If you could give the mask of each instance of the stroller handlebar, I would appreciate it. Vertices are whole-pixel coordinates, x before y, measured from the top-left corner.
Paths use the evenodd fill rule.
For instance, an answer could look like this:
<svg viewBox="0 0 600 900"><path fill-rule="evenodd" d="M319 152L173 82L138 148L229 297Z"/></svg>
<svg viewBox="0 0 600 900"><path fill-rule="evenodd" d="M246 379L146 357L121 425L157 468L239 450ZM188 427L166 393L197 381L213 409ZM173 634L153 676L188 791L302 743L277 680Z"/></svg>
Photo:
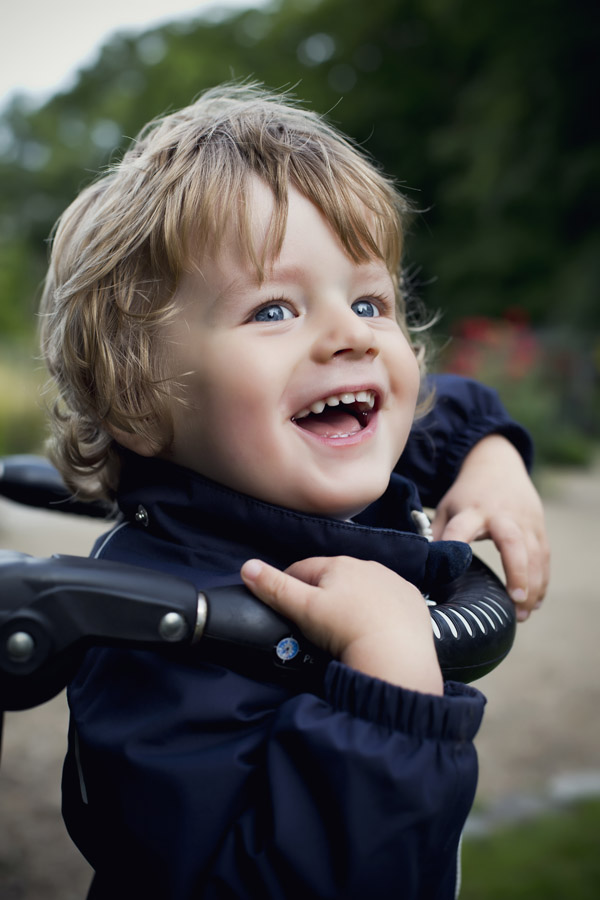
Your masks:
<svg viewBox="0 0 600 900"><path fill-rule="evenodd" d="M0 550L0 710L24 709L43 703L64 688L75 672L86 649L93 645L153 649L169 648L184 659L184 651L208 654L214 661L240 666L253 673L262 669L270 679L294 673L305 681L321 674L330 657L310 644L292 623L263 604L240 583L199 590L189 581L154 570L105 560L71 556L36 558L14 551ZM514 606L497 576L476 557L465 574L427 598L439 662L445 678L470 682L488 673L504 659L513 644L516 625ZM40 456L17 456L0 459L0 494L20 503L73 513L109 517L107 506L80 502L71 496L54 466Z"/></svg>

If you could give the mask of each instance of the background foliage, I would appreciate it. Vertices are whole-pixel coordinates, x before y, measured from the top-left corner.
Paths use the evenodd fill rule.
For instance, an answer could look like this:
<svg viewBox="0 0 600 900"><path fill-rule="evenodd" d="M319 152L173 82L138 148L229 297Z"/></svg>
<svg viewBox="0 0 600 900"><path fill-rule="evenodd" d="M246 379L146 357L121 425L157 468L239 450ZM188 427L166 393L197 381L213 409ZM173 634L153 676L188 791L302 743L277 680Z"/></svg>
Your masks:
<svg viewBox="0 0 600 900"><path fill-rule="evenodd" d="M463 851L463 880L460 896L461 900L551 900L596 900L600 880L600 860L598 856L596 838L600 821L600 801L589 799L545 817L516 824L482 837L466 838Z"/></svg>
<svg viewBox="0 0 600 900"><path fill-rule="evenodd" d="M496 319L517 308L539 335L559 335L574 357L583 354L595 370L588 408L596 402L599 308L597 294L599 261L596 207L591 198L599 196L598 117L591 104L598 34L597 5L591 0L533 0L483 4L478 0L372 0L349 15L347 0L282 0L262 7L180 23L134 35L118 34L105 45L96 64L80 72L73 90L55 96L41 108L31 108L24 98L16 98L0 117L0 335L29 339L47 256L47 238L54 220L82 187L117 154L149 119L188 103L201 89L231 78L255 78L274 88L289 87L365 146L400 183L422 213L415 218L407 255L427 305L444 310L438 337L442 345L464 316L481 315ZM595 416L588 411L576 427L586 429Z"/></svg>

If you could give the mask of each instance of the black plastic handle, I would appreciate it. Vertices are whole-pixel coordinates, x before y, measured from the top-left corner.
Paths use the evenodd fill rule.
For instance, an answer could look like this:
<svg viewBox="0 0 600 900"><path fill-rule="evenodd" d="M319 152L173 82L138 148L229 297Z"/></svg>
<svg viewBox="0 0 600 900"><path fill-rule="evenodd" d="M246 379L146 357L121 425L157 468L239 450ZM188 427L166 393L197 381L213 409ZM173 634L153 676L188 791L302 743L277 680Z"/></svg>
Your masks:
<svg viewBox="0 0 600 900"><path fill-rule="evenodd" d="M100 501L88 502L78 500L66 486L58 471L46 458L35 455L15 455L0 458L0 495L24 505L96 518L114 518L115 514L111 506Z"/></svg>
<svg viewBox="0 0 600 900"><path fill-rule="evenodd" d="M0 551L0 709L13 710L36 706L58 693L73 676L85 648L93 644L134 647L191 647L194 643L225 664L239 665L251 674L265 671L271 677L293 672L308 679L319 675L330 658L307 641L295 625L259 601L241 584L215 588L199 593L190 582L156 571L108 561L65 556L41 559L10 551ZM514 607L498 578L477 558L466 573L446 588L428 599L438 657L444 677L469 682L489 672L505 658L513 643L516 621Z"/></svg>
<svg viewBox="0 0 600 900"><path fill-rule="evenodd" d="M516 617L514 605L498 577L478 557L473 557L470 567L463 575L430 597L430 610L438 659L445 678L469 683L492 671L506 656L513 645L516 627Z"/></svg>

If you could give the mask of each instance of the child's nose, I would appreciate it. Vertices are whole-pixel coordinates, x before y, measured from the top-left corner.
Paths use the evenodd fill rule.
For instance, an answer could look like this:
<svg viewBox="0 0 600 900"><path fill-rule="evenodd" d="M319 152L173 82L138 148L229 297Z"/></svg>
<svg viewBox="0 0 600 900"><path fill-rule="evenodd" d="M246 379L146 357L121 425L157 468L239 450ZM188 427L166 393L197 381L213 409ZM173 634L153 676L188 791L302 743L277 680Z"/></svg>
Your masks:
<svg viewBox="0 0 600 900"><path fill-rule="evenodd" d="M375 357L379 354L376 338L368 317L360 317L349 306L341 305L336 308L331 306L323 310L318 324L317 335L314 344L314 350L315 358L320 362L325 362L335 357L343 357L359 359L367 355Z"/></svg>

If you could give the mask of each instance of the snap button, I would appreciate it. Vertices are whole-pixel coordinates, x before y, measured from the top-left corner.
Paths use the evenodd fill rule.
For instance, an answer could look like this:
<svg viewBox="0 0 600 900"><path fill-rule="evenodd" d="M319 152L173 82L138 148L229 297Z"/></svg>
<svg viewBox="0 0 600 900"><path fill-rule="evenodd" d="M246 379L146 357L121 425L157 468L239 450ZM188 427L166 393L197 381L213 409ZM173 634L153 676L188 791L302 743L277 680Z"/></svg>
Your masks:
<svg viewBox="0 0 600 900"><path fill-rule="evenodd" d="M135 521L145 527L147 527L149 519L148 514L145 508L140 504L135 514Z"/></svg>
<svg viewBox="0 0 600 900"><path fill-rule="evenodd" d="M417 529L418 533L429 541L433 541L433 534L430 521L426 513L421 510L411 510L411 517Z"/></svg>

